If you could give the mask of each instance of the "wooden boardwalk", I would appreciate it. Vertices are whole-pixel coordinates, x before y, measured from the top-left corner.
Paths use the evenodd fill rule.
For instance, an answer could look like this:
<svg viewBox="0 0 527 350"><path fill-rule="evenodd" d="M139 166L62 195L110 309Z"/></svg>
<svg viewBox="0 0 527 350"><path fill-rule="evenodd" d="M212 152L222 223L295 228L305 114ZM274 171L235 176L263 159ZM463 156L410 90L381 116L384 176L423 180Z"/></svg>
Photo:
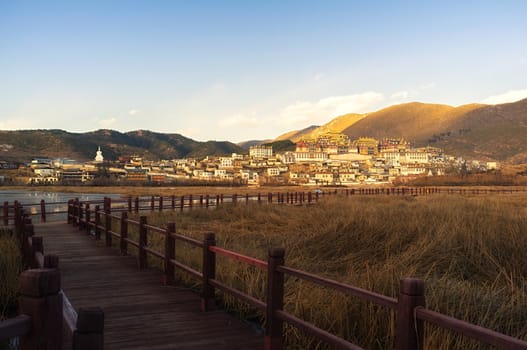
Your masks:
<svg viewBox="0 0 527 350"><path fill-rule="evenodd" d="M117 250L104 246L103 241L96 241L91 237L64 222L53 222L35 225L36 235L44 236L44 250L46 254L55 254L59 256L59 265L62 275L62 285L64 292L75 309L98 306L105 311L105 349L263 349L263 336L249 325L228 315L224 310L201 312L199 295L183 287L162 285L162 272L152 269L138 270L136 257L119 256Z"/></svg>

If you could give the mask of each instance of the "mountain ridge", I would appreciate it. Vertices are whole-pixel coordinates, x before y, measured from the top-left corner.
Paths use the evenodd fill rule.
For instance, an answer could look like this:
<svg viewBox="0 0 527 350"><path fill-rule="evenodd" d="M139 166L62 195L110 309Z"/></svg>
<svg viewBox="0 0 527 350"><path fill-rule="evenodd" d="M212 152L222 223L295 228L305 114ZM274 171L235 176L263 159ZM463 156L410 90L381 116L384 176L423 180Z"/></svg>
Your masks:
<svg viewBox="0 0 527 350"><path fill-rule="evenodd" d="M0 159L8 159L29 160L34 157L69 158L84 161L93 159L97 149L100 145L106 160L115 160L122 156L139 155L146 159L174 159L188 157L200 158L209 155L227 155L244 152L242 148L228 141L208 141L204 142L196 141L176 133L160 133L147 130L139 130L122 133L118 131L107 129L102 129L81 133L73 133L58 129L36 129L36 130L0 131L0 143L11 146L5 151L0 153Z"/></svg>
<svg viewBox="0 0 527 350"><path fill-rule="evenodd" d="M399 137L411 142L415 146L420 147L429 145L444 149L446 153L467 158L486 160L495 160L513 163L527 162L527 130L527 98L516 102L494 105L489 105L473 103L455 107L443 104L412 102L389 106L374 112L362 114L348 114L336 117L325 124L302 134L295 132L290 139L295 142L303 138L309 138L325 132L343 133L354 139L361 137L373 137L379 139L386 137Z"/></svg>

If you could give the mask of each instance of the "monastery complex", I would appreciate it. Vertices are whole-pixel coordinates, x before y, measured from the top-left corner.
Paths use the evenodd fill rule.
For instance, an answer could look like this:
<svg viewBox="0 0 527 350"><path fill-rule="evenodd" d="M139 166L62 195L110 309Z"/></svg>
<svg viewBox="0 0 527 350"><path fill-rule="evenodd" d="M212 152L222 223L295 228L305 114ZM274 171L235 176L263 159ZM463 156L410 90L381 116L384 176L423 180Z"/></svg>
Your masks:
<svg viewBox="0 0 527 350"><path fill-rule="evenodd" d="M440 176L450 171L457 171L461 168L482 171L496 169L498 165L494 162L468 161L445 154L441 149L433 147L414 148L409 142L401 138L385 138L381 140L365 137L352 140L345 134L327 133L314 139L303 139L297 143L295 151L274 152L272 146L266 145L251 146L247 154L233 154L229 156L208 156L203 159L189 158L153 161L144 159L136 154L113 161L105 160L101 146L97 150L93 161L82 163L66 159L34 159L30 165L31 174L28 178L28 183L55 183L88 182L103 178L109 181L143 183L182 183L192 181L245 184L256 186L270 184L276 185L285 184L311 185L315 186L328 185L340 185L349 186L363 184L376 184L391 183L397 179L401 181L422 176Z"/></svg>

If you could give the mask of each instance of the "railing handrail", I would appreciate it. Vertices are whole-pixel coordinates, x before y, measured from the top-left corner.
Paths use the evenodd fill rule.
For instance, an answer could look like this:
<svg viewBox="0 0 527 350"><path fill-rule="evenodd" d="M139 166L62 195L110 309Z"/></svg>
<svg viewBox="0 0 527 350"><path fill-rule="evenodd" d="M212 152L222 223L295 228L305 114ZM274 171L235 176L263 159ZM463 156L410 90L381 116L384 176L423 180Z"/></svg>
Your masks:
<svg viewBox="0 0 527 350"><path fill-rule="evenodd" d="M375 304L385 306L393 309L397 309L397 299L393 298L377 293L348 284L343 283L338 281L316 275L311 273L285 266L278 266L278 271L300 279L312 282L312 283L355 296L363 300L371 302Z"/></svg>
<svg viewBox="0 0 527 350"><path fill-rule="evenodd" d="M527 349L527 342L521 340L496 331L461 320L422 307L418 307L415 309L416 317L419 319L438 326L442 328L448 329L479 341L483 340L486 344L505 349Z"/></svg>
<svg viewBox="0 0 527 350"><path fill-rule="evenodd" d="M268 266L268 262L255 258L251 257L232 251L222 248L215 246L208 247L209 251L210 251L220 255L228 257L234 260L236 260L265 270Z"/></svg>
<svg viewBox="0 0 527 350"><path fill-rule="evenodd" d="M264 202L264 196L260 193L246 193L242 195L234 194L209 194L175 195L165 196L161 195L139 196L130 196L113 199L112 204L128 204L128 211L142 211L149 210L182 209L181 205L176 201L187 200L185 208L192 208L197 204L201 207L217 206L219 203L245 202L253 201ZM408 195L447 194L464 194L515 193L526 192L527 188L523 186L502 186L505 188L480 188L476 186L470 187L451 186L399 187L376 187L340 188L322 192L322 196L330 194L343 193L347 195ZM307 199L303 188L302 191L268 192L272 197L266 201L271 204L276 197L276 203L302 203L314 201L319 198L319 192L307 191ZM27 215L34 216L41 216L41 221L46 222L46 215L60 215L68 213L63 210L50 212L46 211L46 206L68 204L68 202L61 201L57 202L44 202L43 200L39 203L24 203L25 206L40 208L41 209ZM6 214L8 212L14 208L14 204L4 203L4 208L0 216L6 227L9 220L14 217ZM96 204L102 204L103 200L86 200L81 203ZM125 211L125 207L121 206L120 208L114 208L113 211ZM132 200L137 200L137 206L133 205ZM192 197L192 203L188 202ZM158 206L154 206L157 200ZM141 205L146 203L149 205Z"/></svg>
<svg viewBox="0 0 527 350"><path fill-rule="evenodd" d="M27 335L31 330L33 321L31 315L21 314L17 316L0 322L0 341L2 341L13 338Z"/></svg>

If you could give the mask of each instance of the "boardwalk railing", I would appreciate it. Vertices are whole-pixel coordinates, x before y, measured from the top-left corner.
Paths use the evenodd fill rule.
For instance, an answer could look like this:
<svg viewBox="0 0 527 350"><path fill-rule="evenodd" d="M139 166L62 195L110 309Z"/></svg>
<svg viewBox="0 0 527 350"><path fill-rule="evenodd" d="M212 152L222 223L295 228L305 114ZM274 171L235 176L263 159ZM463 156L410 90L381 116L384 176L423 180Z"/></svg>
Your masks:
<svg viewBox="0 0 527 350"><path fill-rule="evenodd" d="M401 280L398 298L393 298L286 266L285 265L285 252L283 248L271 248L266 261L247 256L216 246L214 233L206 233L201 241L178 234L174 223L170 222L164 228L147 224L147 216L140 216L139 220L129 219L126 210L117 215L112 212L110 200L106 199L103 210L96 208L94 216L89 205L72 200L69 205L68 222L88 232L94 232L97 239L104 232L106 245L112 246L114 238L118 239L120 254L128 254L128 246L132 245L138 249L137 259L140 270L148 266L148 254L162 259L164 272L163 282L170 285L174 280L174 269L179 269L200 280L202 284L201 297L201 305L203 312L213 308L216 288L260 310L266 317L264 350L276 350L282 348L284 333L284 321L304 332L340 349L361 349L361 347L326 331L283 310L284 300L284 280L287 276L306 281L391 309L396 315L395 341L397 350L407 350L422 349L424 342L423 322L427 322L443 328L448 329L486 344L497 346L504 349L527 349L527 342L426 309L425 303L424 282L419 279L408 278ZM217 279L217 256L222 256L267 271L266 300L260 300ZM177 241L187 243L202 250L201 272L176 260ZM148 244L153 235L158 235L164 242L162 249ZM130 239L129 226L137 227L138 240ZM118 231L114 228L113 222L119 222Z"/></svg>
<svg viewBox="0 0 527 350"><path fill-rule="evenodd" d="M179 196L163 196L129 197L124 199L112 200L112 211L122 211L135 212L160 210L187 210L195 208L205 208L214 207L224 203L245 204L256 202L260 204L309 204L317 202L319 198L332 195L351 196L357 195L400 196L416 196L442 194L474 195L493 194L508 194L526 192L527 188L474 188L452 187L371 187L367 188L348 188L328 189L304 192L274 192L238 195L234 194L230 195L218 194L214 195L206 194ZM68 213L68 202L46 202L42 200L37 203L23 204L27 208L31 208L27 215L41 222L46 222L50 216L58 220L64 220ZM5 226L14 223L14 210L17 204L4 201L0 213L0 222ZM105 205L103 200L83 201L84 205L88 204L92 207Z"/></svg>
<svg viewBox="0 0 527 350"><path fill-rule="evenodd" d="M61 276L58 267L58 257L54 255L44 255L43 238L34 235L34 227L30 219L24 212L23 207L17 204L15 208L15 233L21 250L23 267L27 269L20 274L19 301L19 313L17 317L0 322L0 341L19 338L19 350L56 349L62 349L65 334L67 344L71 343L72 349L86 350L90 349L97 350L103 350L104 313L100 308L81 308L78 313L74 310L61 289Z"/></svg>

